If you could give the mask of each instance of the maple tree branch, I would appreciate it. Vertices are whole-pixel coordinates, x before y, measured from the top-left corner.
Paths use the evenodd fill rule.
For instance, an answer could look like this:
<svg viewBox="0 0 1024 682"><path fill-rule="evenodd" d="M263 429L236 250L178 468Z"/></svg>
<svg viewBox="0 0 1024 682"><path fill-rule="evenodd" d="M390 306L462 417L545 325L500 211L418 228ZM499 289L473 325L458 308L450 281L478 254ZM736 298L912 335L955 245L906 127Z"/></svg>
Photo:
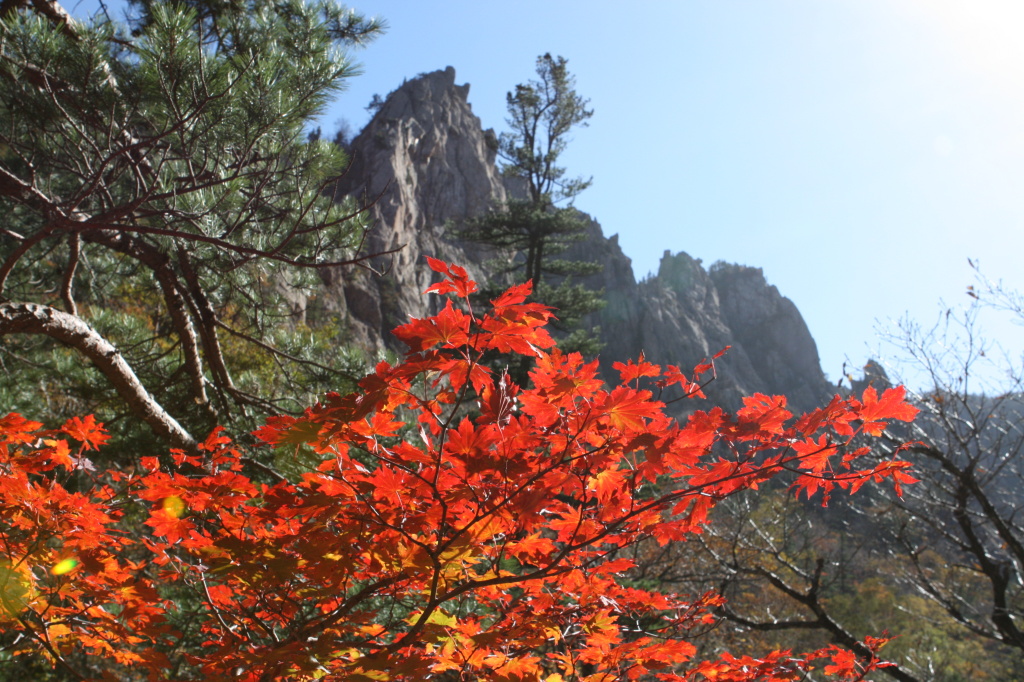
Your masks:
<svg viewBox="0 0 1024 682"><path fill-rule="evenodd" d="M401 572L399 573L367 584L354 594L346 598L342 604L319 620L311 621L306 628L298 630L283 642L296 641L309 632L310 628L322 630L335 624L350 614L355 607L367 600L376 596L379 591L395 584L408 577Z"/></svg>
<svg viewBox="0 0 1024 682"><path fill-rule="evenodd" d="M30 637L38 642L48 653L55 660L66 670L79 680L87 680L88 678L73 667L68 662L52 645L47 638L40 635L38 631L29 624L20 614L15 617L22 625L23 629L29 633Z"/></svg>
<svg viewBox="0 0 1024 682"><path fill-rule="evenodd" d="M334 456L294 484L259 486L240 472L241 454L221 437L204 445L221 470L192 472L200 458L174 456L180 479L169 480L165 468L147 466L148 474L132 474L135 500L158 501L142 537L129 533L122 544L135 566L136 548L179 562L184 571L164 571L138 591L125 591L117 570L96 575L95 604L116 606L120 613L154 614L145 635L157 635L167 603L139 609L159 580L183 582L203 595L191 576L212 561L218 586L205 589L203 633L212 644L188 658L218 676L275 679L285 672L343 677L380 670L417 679L456 673L469 679L499 673L498 666L515 663L531 678L557 674L617 676L688 662L695 647L667 639L705 624L720 599L709 594L694 601L625 584L621 574L635 564L614 555L648 536L662 543L695 533L715 502L772 478L797 460L814 475L828 467L833 443L822 449L811 437L819 432L857 433L852 422L909 418L902 391L834 402L835 412L817 412L788 429L779 422L778 400L750 406L736 416L690 420L684 427L667 417L649 392L624 387L608 391L591 378L577 384L580 356L563 356L564 364L541 362L514 418L502 419L517 390L484 386L463 372L475 349L506 344L508 332L521 334L516 352L525 355L548 339L536 329L538 307L529 303L501 320L502 330L434 350L410 353L397 367L384 363L349 396L331 394L300 417L270 418L257 435L271 446L303 446ZM724 657L681 673L748 673L747 659L765 679L809 672L808 661L827 657L847 680L859 679L882 663L873 655L884 641L868 638L852 652L826 647L799 657L777 650L762 660ZM13 444L14 456L0 462L18 475L40 478L59 492L63 453L35 435L40 426L12 415L0 421L0 436ZM768 543L779 568L756 574L772 583L806 580L810 588L792 590L813 608L822 598L823 561L806 570ZM98 631L92 654L127 641L125 628L108 628L93 611L73 617ZM83 519L52 513L32 540L76 532ZM198 512L192 520L167 508L168 485ZM440 315L398 338L434 340ZM454 425L472 391L478 394L482 414ZM86 444L105 437L99 426L81 437L79 425L70 421L63 431ZM431 268L447 270L457 291L470 292L464 274L433 260ZM835 479L812 483L826 491L855 484ZM39 523L14 504L17 522ZM59 549L46 547L46 565L57 559ZM141 663L154 675L164 660ZM424 443L414 446L409 432L417 428ZM436 646L441 629L453 646ZM99 540L121 530L92 531ZM675 478L675 490L655 487ZM0 505L12 492L0 487Z"/></svg>

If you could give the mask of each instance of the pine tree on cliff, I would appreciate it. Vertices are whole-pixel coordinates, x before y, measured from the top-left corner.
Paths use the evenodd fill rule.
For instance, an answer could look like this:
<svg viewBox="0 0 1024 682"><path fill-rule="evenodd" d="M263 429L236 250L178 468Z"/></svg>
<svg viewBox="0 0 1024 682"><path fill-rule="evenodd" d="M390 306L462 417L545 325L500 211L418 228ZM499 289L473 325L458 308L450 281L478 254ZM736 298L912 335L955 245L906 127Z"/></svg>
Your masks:
<svg viewBox="0 0 1024 682"><path fill-rule="evenodd" d="M514 91L507 94L508 124L512 130L501 135L498 152L503 162L502 172L511 180L514 197L473 221L459 233L464 239L496 247L504 252L499 271L534 283L535 299L556 308L562 334L558 344L563 350L594 354L601 347L594 333L579 326L582 317L604 306L603 295L572 280L601 271L598 263L558 258L571 244L584 238L587 221L572 205L574 198L591 184L591 179L566 177L566 169L558 165L559 156L566 149L572 128L585 125L594 112L587 108L588 101L575 92L575 78L568 72L566 59L545 54L536 60L537 79L516 86Z"/></svg>

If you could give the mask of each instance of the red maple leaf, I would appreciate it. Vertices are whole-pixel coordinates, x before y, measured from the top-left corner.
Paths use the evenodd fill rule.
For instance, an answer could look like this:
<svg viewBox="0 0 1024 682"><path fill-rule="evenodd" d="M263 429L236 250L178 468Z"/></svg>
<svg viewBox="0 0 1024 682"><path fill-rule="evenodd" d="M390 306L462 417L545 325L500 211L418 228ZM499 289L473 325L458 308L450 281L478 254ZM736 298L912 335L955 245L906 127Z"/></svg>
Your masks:
<svg viewBox="0 0 1024 682"><path fill-rule="evenodd" d="M630 360L625 364L618 362L613 363L613 368L617 370L620 374L621 383L628 383L636 380L642 377L655 377L660 376L661 372L660 367L646 361L644 354L641 352L637 361Z"/></svg>
<svg viewBox="0 0 1024 682"><path fill-rule="evenodd" d="M862 400L838 399L788 428L784 398L753 395L735 417L718 408L695 412L680 426L638 381L647 378L692 392L701 372L713 371L713 360L697 367L691 380L671 366L666 373L643 358L619 365L620 386L603 386L596 363L556 350L545 327L552 311L528 300L530 285L519 285L495 299L491 310L479 316L448 301L441 312L395 330L412 350L400 363L381 363L350 394L329 393L300 416L272 416L256 433L264 444L300 446L304 456L276 480L258 450L244 460L220 428L199 445L200 455L178 450L168 458L145 452L134 465L106 476L74 476L74 493L64 487L65 469L76 461L66 443L16 414L0 419L0 541L8 567L3 597L26 614L0 620L23 643L12 655L62 656L69 666L83 659L157 678L173 667L166 653L179 607L163 595L190 594L190 625L203 641L189 650L187 663L208 679L312 679L427 678L454 674L473 679L562 679L579 677L584 664L593 679L791 680L804 677L815 659L828 659L827 673L853 680L883 665L874 655L882 640L865 640L869 658L830 648L797 656L781 651L686 664L698 651L684 633L711 623L720 595L691 598L645 590L626 580L635 563L623 555L649 537L664 545L702 531L716 502L795 468L797 491L855 490L869 480L911 483L906 463L896 460L861 469L861 450L832 458L859 422L867 434L888 420L914 416L901 391L866 392ZM483 369L484 351L525 354L536 360L526 389ZM428 290L465 299L477 288L463 268L428 258L429 266L445 278ZM86 447L101 447L108 437L92 417L68 420L63 430ZM153 506L144 525L135 521L139 505ZM247 478L255 470L265 484Z"/></svg>
<svg viewBox="0 0 1024 682"><path fill-rule="evenodd" d="M82 418L74 417L67 420L60 429L72 438L81 442L86 449L97 450L109 440L109 436L105 431L102 424L96 422L92 414Z"/></svg>
<svg viewBox="0 0 1024 682"><path fill-rule="evenodd" d="M446 263L440 260L427 256L426 259L431 269L446 276L446 279L427 288L424 293L436 293L440 294L455 293L458 297L465 298L477 290L476 282L469 280L466 270L460 266Z"/></svg>
<svg viewBox="0 0 1024 682"><path fill-rule="evenodd" d="M470 317L461 311L455 309L449 299L445 308L439 313L431 318L421 319L415 319L393 330L393 335L405 343L409 348L411 352L419 352L437 345L448 348L460 346L467 342L470 325Z"/></svg>

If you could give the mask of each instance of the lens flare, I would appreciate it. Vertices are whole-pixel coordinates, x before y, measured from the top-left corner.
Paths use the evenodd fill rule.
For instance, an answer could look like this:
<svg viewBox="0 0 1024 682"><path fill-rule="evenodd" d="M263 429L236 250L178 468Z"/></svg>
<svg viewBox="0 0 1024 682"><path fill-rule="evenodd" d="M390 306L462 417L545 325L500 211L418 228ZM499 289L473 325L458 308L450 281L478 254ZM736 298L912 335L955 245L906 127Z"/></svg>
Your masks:
<svg viewBox="0 0 1024 682"><path fill-rule="evenodd" d="M77 567L79 562L71 558L62 560L51 569L51 573L54 575L63 575L69 573Z"/></svg>
<svg viewBox="0 0 1024 682"><path fill-rule="evenodd" d="M162 503L163 512L175 518L179 518L183 516L186 510L186 506L183 500L177 496L171 496L164 499Z"/></svg>

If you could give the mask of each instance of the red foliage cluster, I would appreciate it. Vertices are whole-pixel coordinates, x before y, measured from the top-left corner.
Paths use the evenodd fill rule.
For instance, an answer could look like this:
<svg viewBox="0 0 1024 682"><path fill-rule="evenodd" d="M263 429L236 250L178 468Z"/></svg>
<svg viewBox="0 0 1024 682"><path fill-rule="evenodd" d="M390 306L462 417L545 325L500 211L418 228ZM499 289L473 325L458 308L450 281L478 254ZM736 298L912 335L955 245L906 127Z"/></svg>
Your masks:
<svg viewBox="0 0 1024 682"><path fill-rule="evenodd" d="M161 680L175 658L180 676L208 679L481 680L795 680L813 667L838 679L858 680L882 664L832 647L799 656L777 651L759 659L728 656L698 663L686 633L709 620L720 597L662 594L628 586L629 561L619 551L647 537L664 544L700 531L716 501L787 471L795 472L794 487L809 494L856 489L869 480L912 481L902 460L858 469L863 450L846 447L857 433L878 434L888 420L914 417L901 389L834 400L824 408L793 420L784 398L755 395L733 416L718 408L696 412L681 424L669 418L651 389L697 393L700 377L643 361L618 364L622 383L608 390L596 375L596 364L557 351L545 328L551 310L527 300L528 285L508 290L480 317L467 304L475 285L458 266L429 261L444 279L429 290L455 296L439 314L395 329L411 351L397 366L382 362L351 396L329 395L299 418L275 417L256 433L266 444L318 453L321 464L298 480L271 486L252 482L230 440L216 432L193 455L174 451L169 458L143 457L135 470L92 472L84 453L104 443L103 429L89 418L71 421L53 432L11 413L0 422L0 629L19 634L12 654L42 656L69 669L86 660L85 677L103 666L114 680L125 665ZM534 356L529 389L479 364L486 351ZM195 646L178 653L176 625L190 628ZM875 652L885 641L872 639L866 647Z"/></svg>

